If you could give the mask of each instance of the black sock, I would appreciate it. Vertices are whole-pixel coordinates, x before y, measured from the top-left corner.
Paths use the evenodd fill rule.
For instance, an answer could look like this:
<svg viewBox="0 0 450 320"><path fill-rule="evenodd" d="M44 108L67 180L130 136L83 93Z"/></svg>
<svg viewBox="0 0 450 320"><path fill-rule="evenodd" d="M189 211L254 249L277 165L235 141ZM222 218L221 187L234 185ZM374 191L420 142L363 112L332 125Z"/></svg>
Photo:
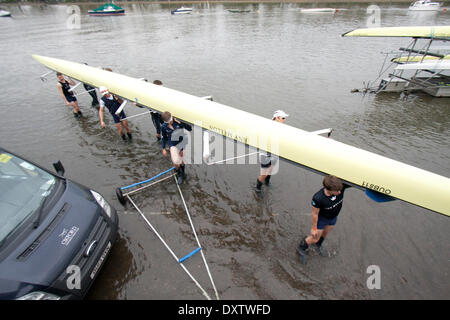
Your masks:
<svg viewBox="0 0 450 320"><path fill-rule="evenodd" d="M127 133L129 139L131 140L132 138L132 134L131 133Z"/></svg>
<svg viewBox="0 0 450 320"><path fill-rule="evenodd" d="M182 182L184 178L184 174L180 166L177 170L176 168L176 175L178 183L181 183Z"/></svg>
<svg viewBox="0 0 450 320"><path fill-rule="evenodd" d="M317 246L321 246L322 244L325 239L322 237L321 237L316 244Z"/></svg>
<svg viewBox="0 0 450 320"><path fill-rule="evenodd" d="M270 182L271 175L268 175L265 179L265 183L267 186Z"/></svg>
<svg viewBox="0 0 450 320"><path fill-rule="evenodd" d="M121 136L124 141L126 141L126 137L125 134L121 134L123 135Z"/></svg>
<svg viewBox="0 0 450 320"><path fill-rule="evenodd" d="M81 110L77 112L78 114L78 115L82 116L82 114Z"/></svg>
<svg viewBox="0 0 450 320"><path fill-rule="evenodd" d="M304 237L300 243L299 247L304 250L307 250L309 246L306 241L306 237Z"/></svg>
<svg viewBox="0 0 450 320"><path fill-rule="evenodd" d="M257 179L257 183L256 188L259 190L261 190L262 184L263 183L258 180L260 179Z"/></svg>

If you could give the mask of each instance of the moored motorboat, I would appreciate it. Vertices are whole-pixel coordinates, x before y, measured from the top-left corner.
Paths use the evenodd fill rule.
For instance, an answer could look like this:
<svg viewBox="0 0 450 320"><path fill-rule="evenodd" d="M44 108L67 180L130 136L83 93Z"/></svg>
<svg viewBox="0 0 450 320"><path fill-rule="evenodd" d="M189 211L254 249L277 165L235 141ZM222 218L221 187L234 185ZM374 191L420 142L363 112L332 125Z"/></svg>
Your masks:
<svg viewBox="0 0 450 320"><path fill-rule="evenodd" d="M111 2L112 3L106 3L99 7L93 10L88 10L88 14L92 16L108 16L119 15L123 15L125 14L125 10Z"/></svg>
<svg viewBox="0 0 450 320"><path fill-rule="evenodd" d="M334 8L312 8L306 9L304 8L300 10L300 12L305 13L334 13L338 11L338 9Z"/></svg>
<svg viewBox="0 0 450 320"><path fill-rule="evenodd" d="M244 13L252 11L250 10L245 10L233 8L229 9L226 9L230 12L235 13Z"/></svg>
<svg viewBox="0 0 450 320"><path fill-rule="evenodd" d="M0 9L0 17L11 17L11 13L10 12L6 10Z"/></svg>
<svg viewBox="0 0 450 320"><path fill-rule="evenodd" d="M412 11L437 11L440 9L441 5L441 3L437 2L433 2L429 0L419 0L421 1L416 1L410 5L409 10Z"/></svg>
<svg viewBox="0 0 450 320"><path fill-rule="evenodd" d="M190 14L192 12L192 8L183 7L183 6L175 10L173 10L172 9L171 14Z"/></svg>

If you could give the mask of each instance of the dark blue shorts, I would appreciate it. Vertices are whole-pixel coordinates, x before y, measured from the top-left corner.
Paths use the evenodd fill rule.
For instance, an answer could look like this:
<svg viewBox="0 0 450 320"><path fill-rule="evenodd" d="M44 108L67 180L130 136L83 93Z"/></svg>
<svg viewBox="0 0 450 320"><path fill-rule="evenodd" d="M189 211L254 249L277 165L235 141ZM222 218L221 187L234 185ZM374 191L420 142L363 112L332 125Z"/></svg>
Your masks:
<svg viewBox="0 0 450 320"><path fill-rule="evenodd" d="M119 115L114 114L116 113L111 113L113 117L115 125L116 124L121 122L121 119L125 119L126 117L125 113L123 112L125 111L121 111L119 114Z"/></svg>
<svg viewBox="0 0 450 320"><path fill-rule="evenodd" d="M270 160L269 162L264 164L262 162L261 164L261 168L269 168L272 164L272 163Z"/></svg>
<svg viewBox="0 0 450 320"><path fill-rule="evenodd" d="M260 160L260 164L261 168L268 168L271 166L275 166L278 160L278 158L272 156L262 155Z"/></svg>
<svg viewBox="0 0 450 320"><path fill-rule="evenodd" d="M76 97L74 96L66 96L66 100L70 103L71 102L77 101Z"/></svg>
<svg viewBox="0 0 450 320"><path fill-rule="evenodd" d="M336 224L337 220L337 215L335 218L331 219L329 219L319 216L317 224L317 229L322 230L328 225L333 226Z"/></svg>

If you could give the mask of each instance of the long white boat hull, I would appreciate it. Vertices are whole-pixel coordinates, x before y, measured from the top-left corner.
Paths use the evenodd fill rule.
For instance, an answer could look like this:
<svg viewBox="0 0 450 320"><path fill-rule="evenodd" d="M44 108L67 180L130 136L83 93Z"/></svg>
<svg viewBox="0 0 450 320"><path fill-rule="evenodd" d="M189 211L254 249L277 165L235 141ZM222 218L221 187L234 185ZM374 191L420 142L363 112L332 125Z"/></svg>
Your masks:
<svg viewBox="0 0 450 320"><path fill-rule="evenodd" d="M221 134L236 141L279 155L281 158L326 174L332 174L356 186L381 193L445 215L450 216L450 179L358 148L323 137L315 135L303 130L212 101L207 100L162 86L158 86L135 78L64 60L35 55L32 57L49 68L96 87L105 86L111 92L131 101L136 101L140 104L159 111L170 111L175 117L213 132Z"/></svg>
<svg viewBox="0 0 450 320"><path fill-rule="evenodd" d="M309 9L301 9L300 12L305 13L334 13L338 10L335 8L311 8Z"/></svg>
<svg viewBox="0 0 450 320"><path fill-rule="evenodd" d="M450 70L450 60L438 60L436 61L429 62L415 63L403 64L396 66L395 70L446 70Z"/></svg>

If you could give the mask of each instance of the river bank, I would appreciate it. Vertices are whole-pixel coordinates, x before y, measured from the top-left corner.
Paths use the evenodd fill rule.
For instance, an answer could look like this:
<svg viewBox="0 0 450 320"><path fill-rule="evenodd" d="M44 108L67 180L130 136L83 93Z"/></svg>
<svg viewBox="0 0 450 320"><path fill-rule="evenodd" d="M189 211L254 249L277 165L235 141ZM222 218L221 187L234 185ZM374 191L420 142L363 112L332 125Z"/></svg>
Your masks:
<svg viewBox="0 0 450 320"><path fill-rule="evenodd" d="M219 3L223 4L232 3L254 4L261 3L300 3L333 4L347 4L370 3L376 4L379 3L387 4L404 3L411 3L413 0L397 0L393 1L389 0L357 0L353 1L349 0L335 0L331 1L323 0L290 0L286 1L264 0L228 0L224 1L220 0L205 1L201 0L197 1L194 0L190 1L150 1L115 1L114 3L118 5L133 4L186 4ZM2 5L12 4L27 5L40 5L45 4L52 5L61 4L72 5L76 4L95 5L109 1L0 1ZM445 5L448 1L440 1Z"/></svg>

